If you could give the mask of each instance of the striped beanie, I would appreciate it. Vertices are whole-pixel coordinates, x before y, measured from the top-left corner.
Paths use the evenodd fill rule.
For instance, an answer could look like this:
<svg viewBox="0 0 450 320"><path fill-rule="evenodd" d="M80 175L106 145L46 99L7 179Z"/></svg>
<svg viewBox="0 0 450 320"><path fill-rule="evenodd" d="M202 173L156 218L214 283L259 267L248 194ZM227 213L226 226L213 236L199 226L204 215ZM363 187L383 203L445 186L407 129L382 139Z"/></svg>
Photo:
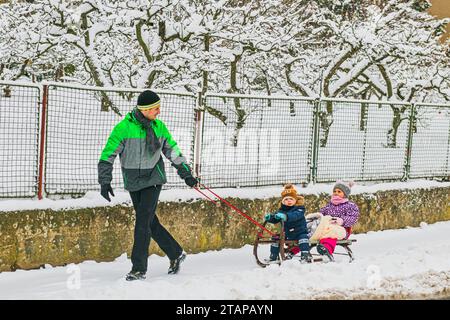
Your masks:
<svg viewBox="0 0 450 320"><path fill-rule="evenodd" d="M141 93L138 97L137 104L137 108L142 111L143 110L148 110L159 107L160 105L160 99L158 95L154 92L150 90L146 90Z"/></svg>

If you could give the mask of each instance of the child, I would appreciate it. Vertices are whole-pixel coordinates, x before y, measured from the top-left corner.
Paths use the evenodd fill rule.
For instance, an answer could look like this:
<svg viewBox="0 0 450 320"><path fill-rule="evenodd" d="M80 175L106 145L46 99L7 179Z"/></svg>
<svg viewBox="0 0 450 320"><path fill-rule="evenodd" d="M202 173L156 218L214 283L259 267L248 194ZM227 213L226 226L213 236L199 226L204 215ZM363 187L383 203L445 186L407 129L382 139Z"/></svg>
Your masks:
<svg viewBox="0 0 450 320"><path fill-rule="evenodd" d="M311 237L311 241L318 237L319 243L317 246L317 250L319 254L327 256L330 261L334 261L333 255L336 245L338 239L347 239L351 233L351 228L357 221L359 217L359 209L356 204L348 200L353 182L346 183L338 180L333 188L333 194L329 203L324 207L320 209L320 213L323 217L322 220L312 236ZM312 216L307 216L308 220Z"/></svg>
<svg viewBox="0 0 450 320"><path fill-rule="evenodd" d="M304 216L305 210L303 203L303 198L300 199L295 188L292 184L286 184L281 194L282 198L280 209L274 213L265 214L265 220L271 223L279 223L282 219L284 222L284 231L286 240L299 240L299 246L294 248L288 253L292 256L301 251L301 257L300 261L303 263L312 262L312 257L310 253L309 241L307 233L306 220ZM280 249L278 244L271 244L270 255L270 261L277 261Z"/></svg>

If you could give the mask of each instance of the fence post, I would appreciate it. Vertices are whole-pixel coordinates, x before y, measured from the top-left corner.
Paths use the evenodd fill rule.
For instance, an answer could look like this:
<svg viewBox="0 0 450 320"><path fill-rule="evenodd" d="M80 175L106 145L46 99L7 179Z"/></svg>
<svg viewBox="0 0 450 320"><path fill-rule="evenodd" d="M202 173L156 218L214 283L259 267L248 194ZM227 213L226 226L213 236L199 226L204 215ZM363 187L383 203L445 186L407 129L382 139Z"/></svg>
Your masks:
<svg viewBox="0 0 450 320"><path fill-rule="evenodd" d="M416 124L415 123L415 103L411 103L410 107L409 126L407 143L406 150L405 159L404 174L401 180L404 181L408 180L410 175L411 163L412 137L413 139L414 129Z"/></svg>
<svg viewBox="0 0 450 320"><path fill-rule="evenodd" d="M313 134L311 148L311 158L310 173L310 177L308 183L312 182L313 183L317 183L318 156L319 146L319 118L320 106L321 100L318 98L314 100L313 113Z"/></svg>
<svg viewBox="0 0 450 320"><path fill-rule="evenodd" d="M43 85L42 111L41 116L40 144L39 154L38 175L38 199L42 201L43 195L44 166L45 150L45 146L46 126L47 118L46 114L48 101L48 85Z"/></svg>
<svg viewBox="0 0 450 320"><path fill-rule="evenodd" d="M445 164L446 172L446 179L444 176L444 181L450 181L450 171L447 170L449 170L450 152L450 122L449 124L448 141L447 146L446 166Z"/></svg>
<svg viewBox="0 0 450 320"><path fill-rule="evenodd" d="M203 129L203 119L204 121L203 112L204 112L203 105L203 92L199 91L197 95L197 107L195 110L195 119L196 125L195 123L194 144L194 170L196 177L201 178L201 151L202 147Z"/></svg>

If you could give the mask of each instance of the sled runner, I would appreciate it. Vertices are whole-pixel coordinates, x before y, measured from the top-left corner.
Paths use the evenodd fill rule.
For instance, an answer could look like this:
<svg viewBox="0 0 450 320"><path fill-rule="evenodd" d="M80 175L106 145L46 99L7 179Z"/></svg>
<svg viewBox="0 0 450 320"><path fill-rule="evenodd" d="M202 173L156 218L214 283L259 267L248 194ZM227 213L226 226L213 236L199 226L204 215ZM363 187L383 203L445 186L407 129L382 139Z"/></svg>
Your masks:
<svg viewBox="0 0 450 320"><path fill-rule="evenodd" d="M333 255L344 255L349 257L349 263L353 261L354 260L354 256L352 250L350 249L350 245L355 242L356 242L356 239L345 239L341 240L338 240L336 244L336 248L341 247L345 250L345 253L338 252L334 251ZM319 242L317 241L314 241L310 242L310 247L311 249L315 247L316 247ZM314 256L318 254L312 254ZM321 258L324 256L320 256Z"/></svg>

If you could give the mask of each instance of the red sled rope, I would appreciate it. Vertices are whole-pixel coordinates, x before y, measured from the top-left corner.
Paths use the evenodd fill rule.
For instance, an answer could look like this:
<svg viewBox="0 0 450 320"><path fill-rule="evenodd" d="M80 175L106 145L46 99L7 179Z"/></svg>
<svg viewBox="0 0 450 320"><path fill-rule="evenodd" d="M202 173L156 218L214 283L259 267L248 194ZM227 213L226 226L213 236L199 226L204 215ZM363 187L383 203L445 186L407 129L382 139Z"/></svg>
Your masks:
<svg viewBox="0 0 450 320"><path fill-rule="evenodd" d="M275 236L276 234L272 232L259 223L249 216L244 213L233 205L218 195L210 189L205 186L201 184L198 185L209 192L219 199L220 201L224 203L229 207L254 224L259 227L263 230L268 232L271 236ZM212 199L198 188L194 187L195 190L201 194L210 201L216 205L219 205L220 203Z"/></svg>

